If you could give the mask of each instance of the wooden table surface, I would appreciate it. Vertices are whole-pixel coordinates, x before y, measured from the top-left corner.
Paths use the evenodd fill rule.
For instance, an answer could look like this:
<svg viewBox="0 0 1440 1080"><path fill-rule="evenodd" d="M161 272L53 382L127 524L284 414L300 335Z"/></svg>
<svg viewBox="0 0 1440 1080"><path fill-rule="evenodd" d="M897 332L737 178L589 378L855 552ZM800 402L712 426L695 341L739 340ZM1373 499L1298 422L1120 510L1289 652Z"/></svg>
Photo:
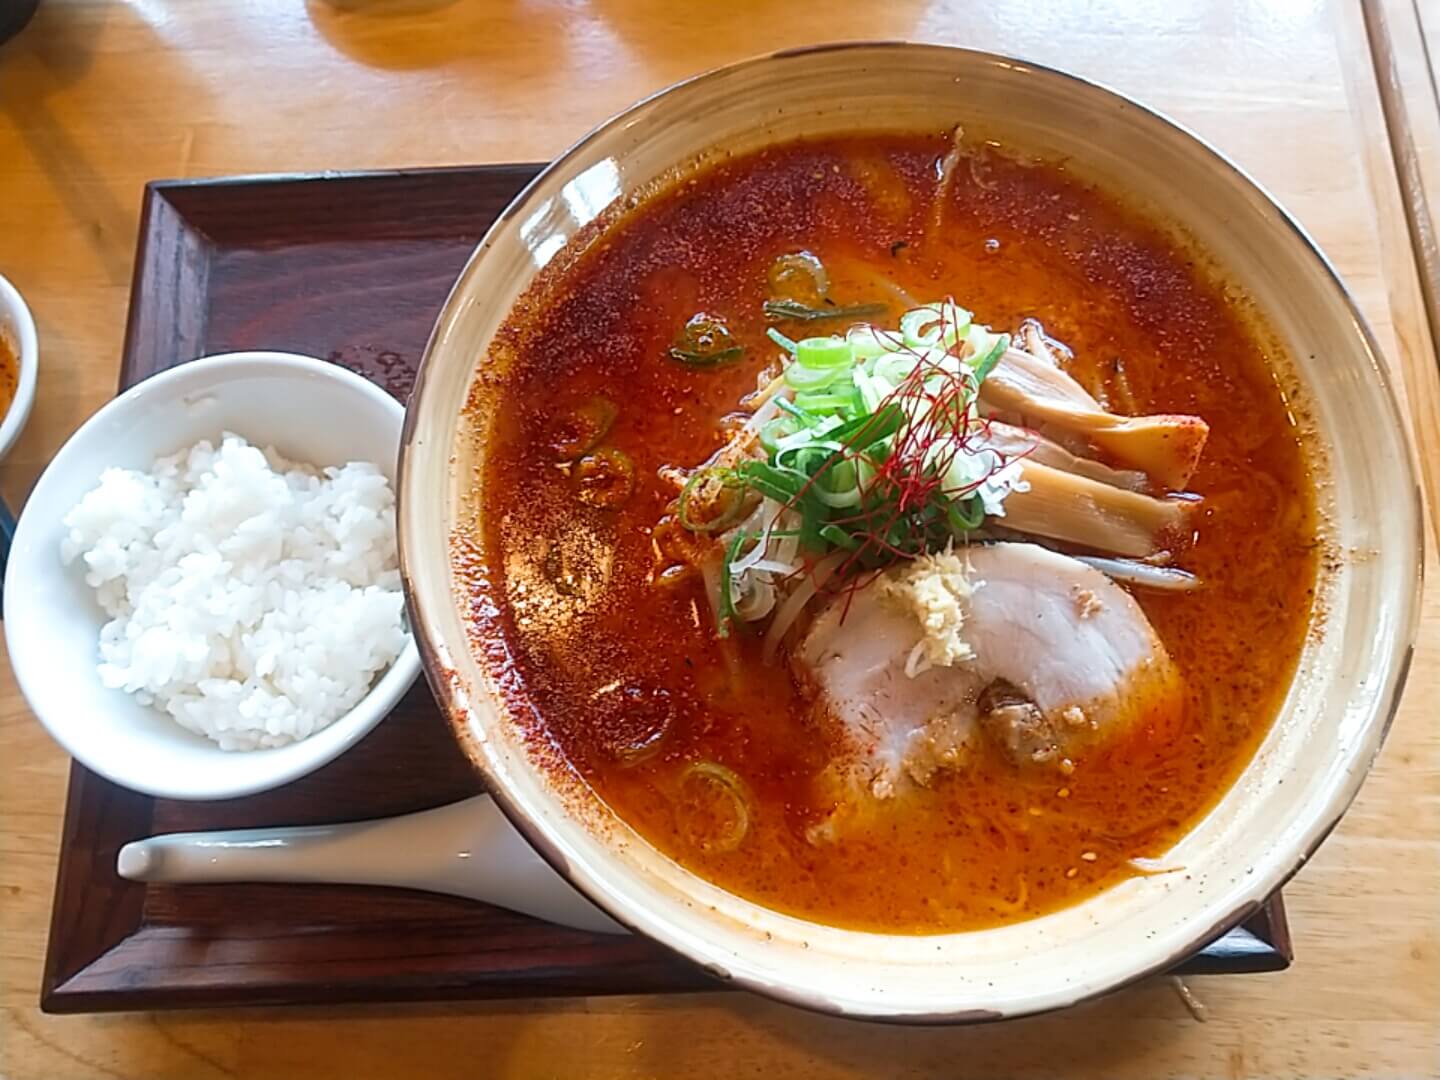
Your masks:
<svg viewBox="0 0 1440 1080"><path fill-rule="evenodd" d="M0 489L14 507L59 445L114 390L142 184L151 177L545 159L630 101L689 73L763 51L822 40L879 36L992 47L1094 77L1172 114L1237 159L1300 218L1344 274L1406 386L1428 464L1440 461L1434 398L1435 357L1362 9L1342 0L965 4L933 0L833 0L825 6L742 0L693 6L671 0L129 0L45 0L31 28L0 50L0 268L30 300L43 342L39 400L27 433L0 469ZM840 1022L737 994L478 1005L54 1018L35 1009L68 762L43 734L0 666L0 1078L146 1078L657 1076L1412 1077L1440 1075L1440 734L1432 705L1440 691L1440 592L1432 588L1406 703L1360 801L1287 893L1298 958L1286 974L1192 979L1209 1021L1196 1022L1168 981L1157 979L1065 1014L980 1029L904 1029ZM1370 15L1416 18L1408 0L1375 5ZM1401 80L1423 100L1423 78Z"/></svg>

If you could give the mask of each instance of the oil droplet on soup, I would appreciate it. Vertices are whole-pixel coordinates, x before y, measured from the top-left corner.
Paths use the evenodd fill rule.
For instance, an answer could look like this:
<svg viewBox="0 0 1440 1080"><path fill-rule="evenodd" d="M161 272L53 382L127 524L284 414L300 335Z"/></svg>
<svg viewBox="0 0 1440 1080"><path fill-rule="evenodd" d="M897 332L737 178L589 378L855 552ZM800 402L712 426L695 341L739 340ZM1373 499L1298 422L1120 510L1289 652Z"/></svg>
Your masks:
<svg viewBox="0 0 1440 1080"><path fill-rule="evenodd" d="M921 933L985 927L1039 915L1076 902L1138 871L1131 859L1161 856L1230 787L1274 718L1298 659L1312 608L1317 549L1313 483L1257 331L1166 229L1055 165L1021 163L993 150L973 149L937 184L950 144L940 137L876 135L784 145L720 164L616 219L584 255L542 275L499 337L494 436L484 469L487 533L457 538L457 567L472 589L476 644L526 706L528 733L553 768L575 770L620 815L671 857L729 890L791 914L847 927ZM876 799L841 831L826 833L838 805L828 769L844 752L834 725L819 720L787 657L766 663L761 632L718 636L706 576L683 571L683 550L705 535L675 524L676 471L693 469L726 443L745 399L780 368L765 307L781 280L790 320L821 305L883 307L891 324L908 307L954 295L979 321L1012 334L1029 318L1071 351L1064 368L1106 408L1120 414L1196 414L1210 431L1188 489L1201 499L1193 541L1177 552L1174 565L1205 583L1197 592L1132 591L1184 684L1178 708L1135 724L1124 737L1047 769L1027 768L985 742L900 797ZM722 364L712 341L671 354L698 315L724 327ZM844 325L790 323L803 336L843 331Z"/></svg>

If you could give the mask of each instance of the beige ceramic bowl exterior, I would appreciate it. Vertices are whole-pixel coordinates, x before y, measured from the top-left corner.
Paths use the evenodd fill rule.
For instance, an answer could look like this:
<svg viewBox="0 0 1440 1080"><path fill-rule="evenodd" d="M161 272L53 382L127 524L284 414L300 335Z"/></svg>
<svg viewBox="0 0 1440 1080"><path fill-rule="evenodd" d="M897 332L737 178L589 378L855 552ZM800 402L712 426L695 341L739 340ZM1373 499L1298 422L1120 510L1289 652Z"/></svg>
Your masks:
<svg viewBox="0 0 1440 1080"><path fill-rule="evenodd" d="M767 57L703 76L649 99L594 132L555 163L514 202L479 246L438 320L408 417L401 471L401 553L428 671L468 751L517 825L577 886L616 918L740 985L823 1011L887 1019L960 1021L1006 1017L1065 1006L1167 966L1247 915L1301 865L1349 805L1386 731L1408 663L1417 613L1421 529L1411 452L1374 342L1334 273L1294 222L1234 166L1183 130L1131 101L1067 75L986 54L928 46L879 44L822 48ZM1332 553L1322 579L1323 622L1311 635L1282 715L1234 789L1167 857L1186 871L1131 880L1072 908L1010 927L942 936L891 936L840 930L778 914L717 889L659 854L586 790L546 779L513 736L488 673L471 658L446 546L453 528L472 528L470 492L486 436L484 421L460 416L478 361L518 295L567 240L612 202L710 149L740 151L803 134L884 128L945 129L959 122L1028 152L1064 158L1109 187L1166 210L1256 303L1295 362L1301 397L1318 429Z"/></svg>
<svg viewBox="0 0 1440 1080"><path fill-rule="evenodd" d="M10 404L0 415L0 458L4 457L18 439L28 419L35 398L39 353L37 332L32 316L20 294L7 279L0 275L0 336L12 349L18 365L16 389Z"/></svg>

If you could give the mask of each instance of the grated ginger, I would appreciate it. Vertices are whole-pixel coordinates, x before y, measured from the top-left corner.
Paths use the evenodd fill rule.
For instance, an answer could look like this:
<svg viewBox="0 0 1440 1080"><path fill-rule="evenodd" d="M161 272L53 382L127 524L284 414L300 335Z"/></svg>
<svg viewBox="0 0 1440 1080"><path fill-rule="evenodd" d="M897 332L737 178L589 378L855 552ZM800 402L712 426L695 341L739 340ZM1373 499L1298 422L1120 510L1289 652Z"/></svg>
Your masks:
<svg viewBox="0 0 1440 1080"><path fill-rule="evenodd" d="M917 620L923 633L906 663L906 674L911 678L932 667L948 667L974 658L974 651L962 636L966 614L966 602L976 586L970 581L968 564L952 550L918 556L902 569L882 576L878 583L881 597Z"/></svg>

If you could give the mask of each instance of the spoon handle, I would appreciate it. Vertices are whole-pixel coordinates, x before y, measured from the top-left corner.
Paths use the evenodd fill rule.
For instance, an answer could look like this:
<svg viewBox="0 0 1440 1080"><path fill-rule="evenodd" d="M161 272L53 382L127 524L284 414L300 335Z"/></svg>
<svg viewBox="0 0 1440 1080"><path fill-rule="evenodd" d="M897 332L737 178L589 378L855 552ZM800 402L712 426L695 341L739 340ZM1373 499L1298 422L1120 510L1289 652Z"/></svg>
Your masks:
<svg viewBox="0 0 1440 1080"><path fill-rule="evenodd" d="M130 880L178 883L266 882L356 884L409 888L476 899L555 923L595 932L622 933L626 931L584 898L545 862L512 827L488 796L480 796L426 811L391 818L342 824L161 835L128 843L117 854L117 873Z"/></svg>

